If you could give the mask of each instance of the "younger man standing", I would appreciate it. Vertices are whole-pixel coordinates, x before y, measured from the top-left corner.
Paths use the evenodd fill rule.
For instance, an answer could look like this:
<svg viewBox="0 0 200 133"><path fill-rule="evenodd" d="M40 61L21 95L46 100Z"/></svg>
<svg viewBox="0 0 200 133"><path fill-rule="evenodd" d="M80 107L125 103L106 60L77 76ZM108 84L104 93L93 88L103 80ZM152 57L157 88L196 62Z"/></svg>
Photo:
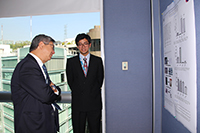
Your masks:
<svg viewBox="0 0 200 133"><path fill-rule="evenodd" d="M101 112L102 108L101 89L104 77L104 72L102 60L101 58L90 54L89 49L91 46L91 39L89 35L82 33L83 34L78 34L75 40L78 50L79 48L80 54L67 60L67 64L66 69L68 83L70 87L72 94L72 119L73 129L74 133L85 133L85 129L86 121L87 119L88 123L89 129L91 133L100 133Z"/></svg>

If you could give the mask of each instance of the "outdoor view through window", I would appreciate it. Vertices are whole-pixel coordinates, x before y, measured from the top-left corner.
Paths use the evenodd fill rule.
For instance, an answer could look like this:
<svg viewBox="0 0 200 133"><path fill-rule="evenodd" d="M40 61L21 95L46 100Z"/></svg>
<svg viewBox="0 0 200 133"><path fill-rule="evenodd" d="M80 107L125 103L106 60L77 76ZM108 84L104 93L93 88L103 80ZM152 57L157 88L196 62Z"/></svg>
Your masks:
<svg viewBox="0 0 200 133"><path fill-rule="evenodd" d="M1 63L0 71L0 91L6 91L10 92L11 88L10 84L13 71L17 63L21 60L29 53L29 49L31 41L36 35L41 34L49 35L56 41L55 46L55 53L52 57L52 59L45 64L47 68L50 78L54 83L60 87L62 91L71 91L67 84L66 75L66 70L65 72L67 58L69 58L77 54L78 50L75 43L75 38L78 33L85 33L91 36L92 41L92 45L89 52L98 56L101 56L100 52L101 48L100 43L100 15L99 11L94 13L82 13L66 14L52 15L32 16L5 18L0 18L1 31L0 34L0 65ZM14 110L12 102L2 102L0 105L0 133L14 133ZM71 104L63 103L59 103L63 111L59 111L59 119L60 133L73 133L71 115Z"/></svg>

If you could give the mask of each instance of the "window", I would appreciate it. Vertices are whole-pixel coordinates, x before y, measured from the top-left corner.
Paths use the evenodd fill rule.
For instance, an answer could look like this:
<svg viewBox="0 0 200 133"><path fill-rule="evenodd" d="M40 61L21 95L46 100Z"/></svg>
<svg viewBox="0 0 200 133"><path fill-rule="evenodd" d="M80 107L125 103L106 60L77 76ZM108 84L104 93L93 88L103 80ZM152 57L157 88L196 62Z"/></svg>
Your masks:
<svg viewBox="0 0 200 133"><path fill-rule="evenodd" d="M68 84L67 86L66 74L65 70L67 58L71 57L77 54L77 50L74 39L78 33L87 33L97 25L100 25L100 12L94 13L84 13L64 14L54 15L32 16L21 17L5 18L0 18L1 30L0 43L3 48L0 47L0 54L2 55L0 64L1 64L0 72L2 79L0 79L0 91L11 91L10 83L13 71L18 62L24 58L28 54L31 41L34 36L38 34L46 34L52 37L56 40L55 53L50 61L47 62L46 65L49 75L52 81L61 88L62 91L70 91ZM10 133L14 132L14 112L12 103L0 103L0 128L1 132ZM60 133L72 133L73 131L72 127L71 112L71 104L60 103L63 110L59 112ZM99 48L94 50L100 50ZM99 44L95 44L95 46Z"/></svg>

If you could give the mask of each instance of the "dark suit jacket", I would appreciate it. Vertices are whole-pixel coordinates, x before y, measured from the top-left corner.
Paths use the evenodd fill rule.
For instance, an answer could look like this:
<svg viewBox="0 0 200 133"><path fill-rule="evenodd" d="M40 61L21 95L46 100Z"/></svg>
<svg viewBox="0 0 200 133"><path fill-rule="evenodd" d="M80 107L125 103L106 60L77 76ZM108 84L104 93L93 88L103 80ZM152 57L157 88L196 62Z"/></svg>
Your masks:
<svg viewBox="0 0 200 133"><path fill-rule="evenodd" d="M57 130L59 130L58 115L58 110L54 111L51 104L60 98L60 92L59 95L54 94L54 93L50 86L46 84L44 76L36 60L29 54L19 63L18 63L13 73L13 75L11 81L11 90L12 98L14 106L14 116L15 132L18 133L55 133L55 122L56 120ZM57 87L58 91L61 92L59 87Z"/></svg>
<svg viewBox="0 0 200 133"><path fill-rule="evenodd" d="M102 83L103 83L104 73L102 61L103 60L99 57L95 56L91 54L90 56L88 72L87 71L87 76L86 78L83 72L79 57L79 55L68 59L67 62L66 71L68 84L72 92L72 109L78 111L89 111L102 109L101 89Z"/></svg>

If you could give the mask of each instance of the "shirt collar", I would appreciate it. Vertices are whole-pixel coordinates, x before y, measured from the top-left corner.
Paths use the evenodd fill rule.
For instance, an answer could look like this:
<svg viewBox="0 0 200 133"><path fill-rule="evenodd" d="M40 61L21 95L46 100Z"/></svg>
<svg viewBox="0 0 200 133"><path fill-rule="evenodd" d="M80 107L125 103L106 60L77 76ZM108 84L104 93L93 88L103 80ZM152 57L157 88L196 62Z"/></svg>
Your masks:
<svg viewBox="0 0 200 133"><path fill-rule="evenodd" d="M79 56L82 61L84 59L82 58L87 58L87 62L88 61L90 57L90 52L87 56L83 56L80 52Z"/></svg>
<svg viewBox="0 0 200 133"><path fill-rule="evenodd" d="M32 53L28 53L35 58L40 67L44 66L43 65L43 62L38 58L40 57L38 57Z"/></svg>

